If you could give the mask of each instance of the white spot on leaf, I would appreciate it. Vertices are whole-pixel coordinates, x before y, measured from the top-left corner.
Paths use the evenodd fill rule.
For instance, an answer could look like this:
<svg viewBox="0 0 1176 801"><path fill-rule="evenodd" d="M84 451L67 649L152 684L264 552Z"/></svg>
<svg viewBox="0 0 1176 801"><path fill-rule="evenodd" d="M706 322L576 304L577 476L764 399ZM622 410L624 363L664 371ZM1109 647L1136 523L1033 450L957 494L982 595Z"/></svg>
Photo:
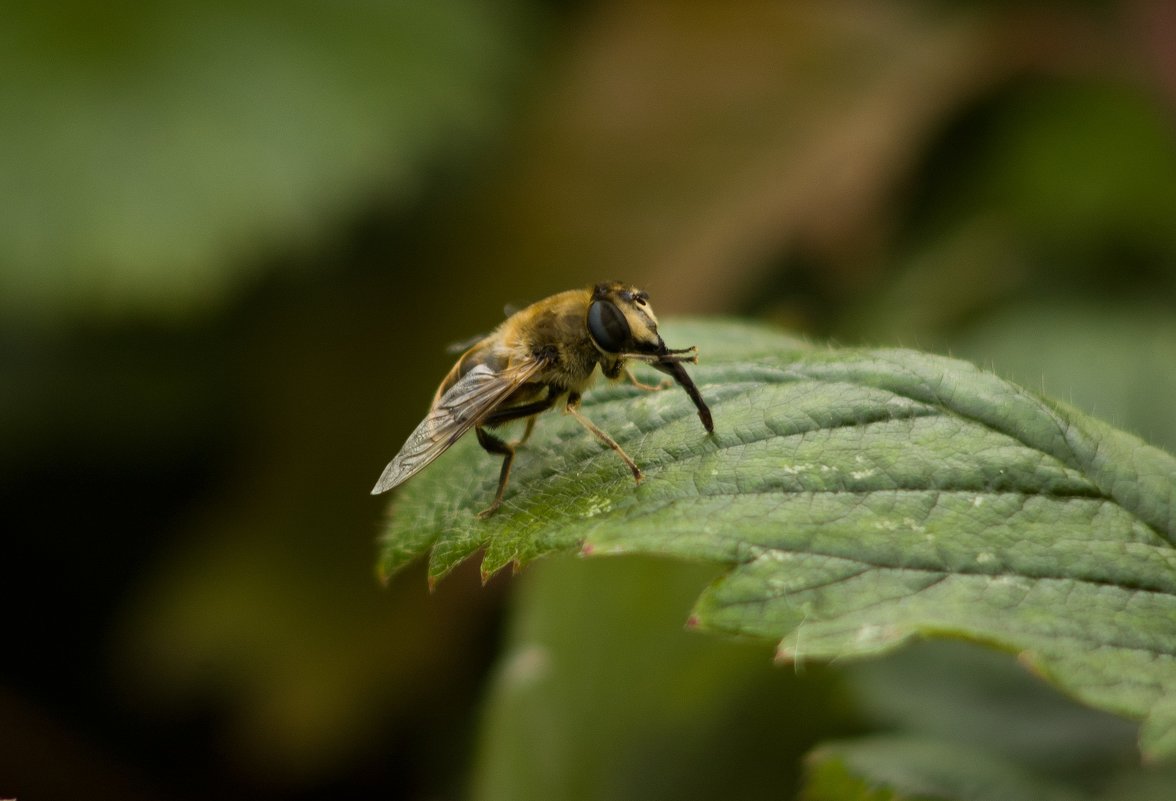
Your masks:
<svg viewBox="0 0 1176 801"><path fill-rule="evenodd" d="M611 510L611 500L607 498L602 498L598 496L594 496L588 500L588 507L581 515L582 518L590 518Z"/></svg>

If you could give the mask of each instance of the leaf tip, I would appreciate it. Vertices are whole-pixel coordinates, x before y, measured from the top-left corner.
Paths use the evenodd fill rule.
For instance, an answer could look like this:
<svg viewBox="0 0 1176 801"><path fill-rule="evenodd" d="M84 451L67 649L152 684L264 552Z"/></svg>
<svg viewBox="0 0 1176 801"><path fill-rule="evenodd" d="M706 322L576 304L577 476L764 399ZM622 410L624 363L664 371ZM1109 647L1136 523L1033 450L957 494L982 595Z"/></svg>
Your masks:
<svg viewBox="0 0 1176 801"><path fill-rule="evenodd" d="M1144 718L1140 729L1138 742L1142 764L1147 767L1176 764L1176 719L1173 715L1176 710L1176 694L1169 693L1156 701Z"/></svg>
<svg viewBox="0 0 1176 801"><path fill-rule="evenodd" d="M774 663L779 666L796 664L797 660L797 654L794 650L783 645L779 645L775 651L773 658Z"/></svg>
<svg viewBox="0 0 1176 801"><path fill-rule="evenodd" d="M701 628L701 621L697 614L692 614L687 619L685 625L687 629L694 630Z"/></svg>
<svg viewBox="0 0 1176 801"><path fill-rule="evenodd" d="M591 542L586 542L582 544L580 551L581 556L587 557L592 556L595 550L595 546Z"/></svg>
<svg viewBox="0 0 1176 801"><path fill-rule="evenodd" d="M1049 679L1039 657L1035 652L1027 650L1022 650L1016 654L1016 661L1020 666L1039 678Z"/></svg>

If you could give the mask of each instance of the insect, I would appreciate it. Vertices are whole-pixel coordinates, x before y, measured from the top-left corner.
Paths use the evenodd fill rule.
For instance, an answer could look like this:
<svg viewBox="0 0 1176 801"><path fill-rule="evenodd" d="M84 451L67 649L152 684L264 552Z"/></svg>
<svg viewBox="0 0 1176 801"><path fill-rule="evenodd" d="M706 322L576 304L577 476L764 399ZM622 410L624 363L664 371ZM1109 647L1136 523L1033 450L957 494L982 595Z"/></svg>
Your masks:
<svg viewBox="0 0 1176 801"><path fill-rule="evenodd" d="M621 458L639 484L643 477L640 468L615 440L589 420L579 409L581 394L592 384L598 364L604 377L616 381L623 377L642 389L656 390L664 387L641 384L626 365L628 360L642 361L673 378L689 395L707 432L713 433L712 414L682 363L697 363L697 348L669 349L660 336L646 292L616 281L556 294L512 314L502 324L463 353L437 389L428 413L385 469L371 494L379 494L397 487L436 459L472 427L482 447L489 453L503 456L496 497L478 517L487 518L501 506L516 448L529 438L537 415L563 401L564 409ZM507 442L488 431L508 422L527 419L525 431L517 442Z"/></svg>

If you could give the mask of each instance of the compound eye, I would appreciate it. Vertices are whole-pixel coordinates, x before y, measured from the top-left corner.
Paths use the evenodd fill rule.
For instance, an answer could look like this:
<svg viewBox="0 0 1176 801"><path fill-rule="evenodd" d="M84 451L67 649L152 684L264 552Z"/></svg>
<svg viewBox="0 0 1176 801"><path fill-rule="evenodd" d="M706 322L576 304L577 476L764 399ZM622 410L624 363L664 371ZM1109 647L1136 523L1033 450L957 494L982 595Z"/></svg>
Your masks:
<svg viewBox="0 0 1176 801"><path fill-rule="evenodd" d="M590 335L598 347L605 353L622 353L631 335L629 326L623 314L612 301L600 300L592 302L588 310L587 322Z"/></svg>

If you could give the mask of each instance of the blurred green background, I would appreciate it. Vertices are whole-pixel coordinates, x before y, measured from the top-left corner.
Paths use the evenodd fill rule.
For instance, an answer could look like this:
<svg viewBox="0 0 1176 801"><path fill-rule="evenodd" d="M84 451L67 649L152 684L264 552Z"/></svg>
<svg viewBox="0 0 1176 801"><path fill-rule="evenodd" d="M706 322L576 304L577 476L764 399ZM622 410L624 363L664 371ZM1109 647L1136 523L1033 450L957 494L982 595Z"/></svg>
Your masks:
<svg viewBox="0 0 1176 801"><path fill-rule="evenodd" d="M169 2L9 2L0 29L0 464L5 576L0 673L0 797L126 799L561 798L791 797L802 754L819 740L914 718L933 731L951 701L929 708L926 689L1055 700L1017 672L982 656L918 649L865 669L772 669L770 647L729 643L680 631L706 568L554 559L481 588L475 564L428 594L421 569L380 588L373 577L374 543L387 504L367 491L422 413L451 359L444 346L493 327L502 307L615 277L647 287L661 316L721 313L757 317L825 341L912 346L966 357L1176 451L1176 6L1163 0L1027 3L924 2L738 3L517 0ZM991 735L1097 794L1096 765L1131 763L1131 725L1052 706L1031 729ZM520 702L517 682L539 675L541 690Z"/></svg>

